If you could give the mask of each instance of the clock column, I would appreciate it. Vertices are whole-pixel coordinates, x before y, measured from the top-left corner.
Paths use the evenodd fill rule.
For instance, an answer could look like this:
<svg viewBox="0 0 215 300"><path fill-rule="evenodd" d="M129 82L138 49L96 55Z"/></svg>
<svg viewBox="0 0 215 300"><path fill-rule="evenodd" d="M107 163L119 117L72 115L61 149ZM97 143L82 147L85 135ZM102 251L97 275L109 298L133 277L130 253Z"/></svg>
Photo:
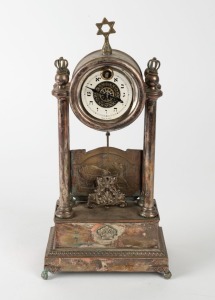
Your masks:
<svg viewBox="0 0 215 300"><path fill-rule="evenodd" d="M69 91L68 93L69 85L68 87L69 77L68 62L62 57L55 61L55 65L57 69L57 73L55 77L56 82L53 89L52 93L58 100L58 124L59 146L59 173L60 191L60 195L56 212L56 216L60 218L68 218L72 216L73 212L71 205L70 198L70 187L71 183L70 178L70 154L69 131Z"/></svg>
<svg viewBox="0 0 215 300"><path fill-rule="evenodd" d="M145 114L144 137L143 165L142 184L142 201L140 201L141 209L140 215L148 218L157 216L158 212L155 205L154 196L154 173L155 151L155 144L156 122L156 105L157 100L162 94L161 87L159 81L158 70L160 66L160 63L155 57L148 62L147 68L145 72L146 92L147 98L145 106Z"/></svg>

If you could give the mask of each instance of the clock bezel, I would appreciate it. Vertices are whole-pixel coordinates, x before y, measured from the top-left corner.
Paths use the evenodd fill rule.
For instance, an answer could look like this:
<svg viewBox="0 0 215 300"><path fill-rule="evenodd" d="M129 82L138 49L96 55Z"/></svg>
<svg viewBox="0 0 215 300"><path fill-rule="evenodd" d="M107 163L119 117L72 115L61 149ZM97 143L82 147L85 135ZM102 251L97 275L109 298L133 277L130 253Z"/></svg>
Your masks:
<svg viewBox="0 0 215 300"><path fill-rule="evenodd" d="M146 98L145 86L142 75L139 71L130 64L124 60L120 59L114 59L111 55L108 57L106 56L99 59L94 59L87 62L79 68L75 72L71 81L69 91L70 105L73 111L76 116L82 123L91 128L101 131L111 131L120 129L129 125L138 117L143 110ZM99 119L95 117L86 111L82 103L81 95L81 91L83 84L88 76L93 73L104 68L112 68L124 74L130 83L132 90L132 103L129 109L121 116L112 120Z"/></svg>

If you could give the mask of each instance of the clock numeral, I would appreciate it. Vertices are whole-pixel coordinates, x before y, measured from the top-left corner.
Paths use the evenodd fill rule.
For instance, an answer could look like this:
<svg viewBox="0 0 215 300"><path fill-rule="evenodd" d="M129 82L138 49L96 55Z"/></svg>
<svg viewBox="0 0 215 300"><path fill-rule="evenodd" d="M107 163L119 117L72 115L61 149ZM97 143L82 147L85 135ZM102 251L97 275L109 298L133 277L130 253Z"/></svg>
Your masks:
<svg viewBox="0 0 215 300"><path fill-rule="evenodd" d="M125 97L125 93L123 93L123 97Z"/></svg>
<svg viewBox="0 0 215 300"><path fill-rule="evenodd" d="M107 116L107 110L105 110L106 114Z"/></svg>
<svg viewBox="0 0 215 300"><path fill-rule="evenodd" d="M91 96L91 92L87 92L87 96Z"/></svg>
<svg viewBox="0 0 215 300"><path fill-rule="evenodd" d="M114 78L114 82L118 82L118 78Z"/></svg>
<svg viewBox="0 0 215 300"><path fill-rule="evenodd" d="M90 101L89 104L92 105L93 105L93 101Z"/></svg>
<svg viewBox="0 0 215 300"><path fill-rule="evenodd" d="M94 80L99 81L101 80L101 77L95 77L97 78Z"/></svg>
<svg viewBox="0 0 215 300"><path fill-rule="evenodd" d="M121 84L121 89L125 88L124 87L124 84Z"/></svg>
<svg viewBox="0 0 215 300"><path fill-rule="evenodd" d="M99 109L97 106L97 113Z"/></svg>
<svg viewBox="0 0 215 300"><path fill-rule="evenodd" d="M114 112L117 112L117 108L114 108Z"/></svg>

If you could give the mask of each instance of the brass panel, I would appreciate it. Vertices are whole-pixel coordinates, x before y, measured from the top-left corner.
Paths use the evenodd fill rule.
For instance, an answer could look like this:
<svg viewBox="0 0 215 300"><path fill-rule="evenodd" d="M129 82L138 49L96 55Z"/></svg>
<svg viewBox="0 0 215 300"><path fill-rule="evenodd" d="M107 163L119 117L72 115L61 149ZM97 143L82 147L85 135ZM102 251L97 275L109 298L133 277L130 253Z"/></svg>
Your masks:
<svg viewBox="0 0 215 300"><path fill-rule="evenodd" d="M121 192L127 196L139 196L141 189L141 182L142 150L129 150L123 151L119 149L111 147L102 147L87 152L84 150L71 150L71 164L72 196L87 196L95 190L96 177L109 175L117 177L117 183Z"/></svg>

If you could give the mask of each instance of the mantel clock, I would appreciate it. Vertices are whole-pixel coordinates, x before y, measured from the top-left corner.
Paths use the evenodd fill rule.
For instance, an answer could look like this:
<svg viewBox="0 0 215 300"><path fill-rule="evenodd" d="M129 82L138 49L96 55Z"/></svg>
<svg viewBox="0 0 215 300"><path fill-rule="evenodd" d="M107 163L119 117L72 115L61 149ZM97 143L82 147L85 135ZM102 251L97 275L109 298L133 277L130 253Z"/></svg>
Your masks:
<svg viewBox="0 0 215 300"><path fill-rule="evenodd" d="M171 278L168 263L168 258L156 203L154 199L154 169L155 147L156 101L162 94L158 73L160 62L155 58L150 59L143 76L140 67L132 57L121 51L112 49L109 42L109 35L115 33L114 22L109 22L105 17L102 22L96 24L98 30L97 35L104 35L104 44L101 50L95 51L84 57L77 65L70 81L69 76L68 61L62 57L55 61L57 72L52 93L58 101L59 159L60 195L56 204L54 221L56 225L51 228L45 257L44 269L42 275L43 279L48 279L48 272L154 272L163 274L164 278ZM92 128L106 133L107 145L88 151L82 149L70 150L69 133L69 105L77 118L84 124ZM129 125L139 117L145 109L144 128L144 145L142 150L123 150L109 146L110 132L121 129Z"/></svg>

